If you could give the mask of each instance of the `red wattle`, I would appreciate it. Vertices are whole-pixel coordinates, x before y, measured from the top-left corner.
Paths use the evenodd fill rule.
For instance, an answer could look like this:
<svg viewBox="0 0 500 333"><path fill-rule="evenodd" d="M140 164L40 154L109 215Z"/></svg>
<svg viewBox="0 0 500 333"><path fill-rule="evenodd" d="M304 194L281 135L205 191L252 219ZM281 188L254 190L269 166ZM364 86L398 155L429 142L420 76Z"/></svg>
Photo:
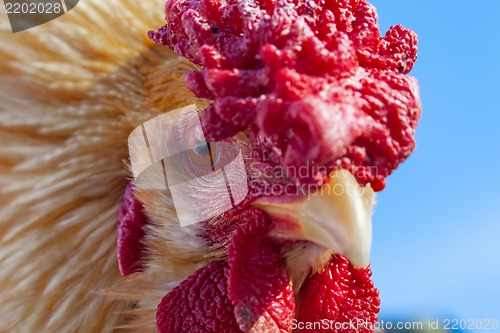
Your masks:
<svg viewBox="0 0 500 333"><path fill-rule="evenodd" d="M281 245L276 243L267 235L272 226L266 214L256 209L251 209L235 232L228 250L228 261L220 261L214 262L192 274L163 298L157 310L157 326L160 333L192 333L201 332L205 333L248 332L262 333L266 332L291 333L292 320L295 316L295 301L291 282L281 261Z"/></svg>
<svg viewBox="0 0 500 333"><path fill-rule="evenodd" d="M231 301L234 306L235 316L240 328L244 332L272 332L287 333L291 332L291 324L295 314L295 301L291 281L283 265L281 258L281 246L273 242L268 233L272 226L264 212L254 220L241 226L236 232L229 248L229 258L230 270L228 290Z"/></svg>
<svg viewBox="0 0 500 333"><path fill-rule="evenodd" d="M301 291L301 303L297 319L298 327L304 329L298 329L297 333L310 332L305 325L309 323L326 323L330 326L315 330L316 333L372 333L377 321L377 314L380 309L379 293L371 280L371 268L356 268L344 257L336 255L322 272L318 273L307 280Z"/></svg>
<svg viewBox="0 0 500 333"><path fill-rule="evenodd" d="M235 319L233 306L227 295L227 284L229 272L228 266L226 262L216 261L197 271L182 282L162 299L157 309L156 317L158 333L236 333L241 332Z"/></svg>

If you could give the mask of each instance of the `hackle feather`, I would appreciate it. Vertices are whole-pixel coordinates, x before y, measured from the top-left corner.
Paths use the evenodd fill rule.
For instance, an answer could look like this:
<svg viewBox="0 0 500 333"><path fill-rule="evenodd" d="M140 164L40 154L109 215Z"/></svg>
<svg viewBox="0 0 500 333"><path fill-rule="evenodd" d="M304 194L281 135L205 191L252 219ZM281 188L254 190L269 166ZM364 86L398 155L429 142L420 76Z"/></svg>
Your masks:
<svg viewBox="0 0 500 333"><path fill-rule="evenodd" d="M1 32L0 55L0 265L0 332L110 332L120 327L139 332L155 331L154 316L156 305L171 287L209 260L209 251L196 235L196 227L183 229L173 222L168 192L139 192L140 199L146 201L152 222L146 240L148 251L146 269L121 280L116 261L116 211L125 186L129 180L127 138L134 128L154 116L197 101L184 86L184 75L194 67L166 48L155 45L146 38L146 32L162 23L163 0L133 1L106 0L82 1L69 13L42 26L18 33Z"/></svg>

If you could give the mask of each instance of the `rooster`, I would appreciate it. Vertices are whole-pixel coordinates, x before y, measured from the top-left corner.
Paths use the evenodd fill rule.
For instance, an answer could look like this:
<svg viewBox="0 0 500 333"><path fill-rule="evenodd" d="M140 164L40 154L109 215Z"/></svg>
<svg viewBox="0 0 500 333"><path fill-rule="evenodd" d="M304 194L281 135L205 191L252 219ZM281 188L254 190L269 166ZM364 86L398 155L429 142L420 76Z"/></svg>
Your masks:
<svg viewBox="0 0 500 333"><path fill-rule="evenodd" d="M65 15L41 27L16 34L2 34L0 72L1 202L0 237L0 332L255 332L372 332L380 305L379 295L370 278L369 257L374 193L385 188L385 179L415 148L414 136L421 110L416 79L406 76L416 59L417 35L397 24L381 38L375 9L363 0L311 1L240 1L193 0L103 1L86 0ZM128 152L129 135L152 120L179 112L183 115L175 131L148 131L149 145L166 145L170 142L198 140L199 130L189 131L182 122L192 110L203 134L201 142L176 157L188 169L196 163L213 170L224 168L225 148L240 156L246 175L236 175L245 195L221 213L189 225L182 225L172 188L152 188L134 172L133 144ZM208 186L196 189L195 199L217 206L222 194ZM200 206L192 205L188 211L198 213Z"/></svg>

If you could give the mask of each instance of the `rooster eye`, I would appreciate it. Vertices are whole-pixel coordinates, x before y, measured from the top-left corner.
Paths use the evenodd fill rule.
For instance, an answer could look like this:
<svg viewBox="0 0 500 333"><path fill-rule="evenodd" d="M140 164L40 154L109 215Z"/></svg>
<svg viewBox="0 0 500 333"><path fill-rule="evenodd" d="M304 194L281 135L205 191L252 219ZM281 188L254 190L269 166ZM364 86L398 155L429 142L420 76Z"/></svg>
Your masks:
<svg viewBox="0 0 500 333"><path fill-rule="evenodd" d="M202 141L196 143L194 148L188 151L188 155L191 162L200 167L209 168L214 167L219 161L220 156L218 144L219 143L213 142L210 143Z"/></svg>

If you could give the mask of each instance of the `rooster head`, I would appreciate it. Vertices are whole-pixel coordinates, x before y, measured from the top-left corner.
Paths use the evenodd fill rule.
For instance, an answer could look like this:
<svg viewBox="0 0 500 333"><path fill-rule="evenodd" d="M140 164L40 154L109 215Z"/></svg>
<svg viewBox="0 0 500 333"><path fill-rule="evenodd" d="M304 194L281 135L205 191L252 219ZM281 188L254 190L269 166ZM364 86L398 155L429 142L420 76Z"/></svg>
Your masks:
<svg viewBox="0 0 500 333"><path fill-rule="evenodd" d="M417 40L415 33L399 25L391 27L384 37L380 36L375 9L364 0L312 1L263 1L169 0L165 7L167 24L148 34L154 42L165 45L199 67L186 74L186 85L200 100L199 104L172 111L147 122L131 134L131 161L136 183L127 188L119 213L118 258L124 280L120 289L134 288L144 313L155 312L155 324L159 332L301 332L306 330L305 323L323 324L314 332L372 332L380 305L378 292L370 278L371 219L375 193L385 188L385 180L415 149L414 135L421 111L417 80L407 76L416 60ZM142 171L148 168L151 161L152 173L142 182L134 164ZM139 296L140 290L151 297Z"/></svg>

